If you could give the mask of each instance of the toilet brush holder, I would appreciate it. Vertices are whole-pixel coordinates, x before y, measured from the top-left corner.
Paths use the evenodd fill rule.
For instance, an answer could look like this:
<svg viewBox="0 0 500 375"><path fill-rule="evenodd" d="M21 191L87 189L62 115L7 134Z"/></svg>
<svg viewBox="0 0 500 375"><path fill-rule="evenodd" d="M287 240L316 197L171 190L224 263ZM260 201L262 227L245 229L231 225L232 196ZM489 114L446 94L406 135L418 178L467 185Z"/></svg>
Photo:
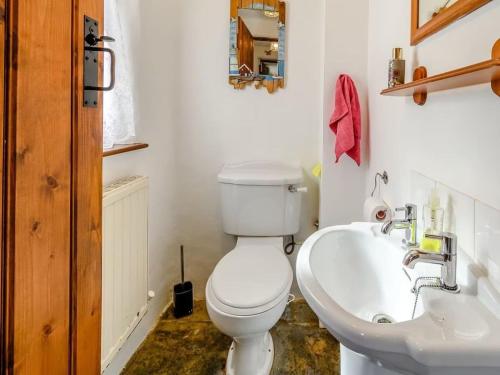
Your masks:
<svg viewBox="0 0 500 375"><path fill-rule="evenodd" d="M190 281L185 282L184 277L184 248L182 245L180 250L181 260L181 283L174 286L173 297L174 315L177 319L185 317L191 315L193 312L193 285Z"/></svg>

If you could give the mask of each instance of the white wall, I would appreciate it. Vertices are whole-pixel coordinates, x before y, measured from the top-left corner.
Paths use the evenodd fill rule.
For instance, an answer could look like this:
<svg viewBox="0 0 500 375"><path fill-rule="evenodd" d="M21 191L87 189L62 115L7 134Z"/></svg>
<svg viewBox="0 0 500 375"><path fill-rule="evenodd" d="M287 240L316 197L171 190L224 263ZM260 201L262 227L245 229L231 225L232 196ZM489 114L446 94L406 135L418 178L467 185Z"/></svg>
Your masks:
<svg viewBox="0 0 500 375"><path fill-rule="evenodd" d="M361 219L363 200L370 190L374 173L386 169L391 177L390 185L384 190L386 199L395 207L410 200L411 170L416 170L435 180L452 187L496 208L500 208L500 148L496 146L500 135L498 99L486 85L430 95L425 107L415 106L411 99L382 97L378 92L387 85L387 65L393 47L403 46L407 57L408 79L417 61L426 66L431 74L487 59L492 45L498 37L499 2L494 1L414 48L409 48L410 1L368 0L353 2L334 0L288 0L287 88L272 95L250 88L237 92L227 82L229 1L169 0L131 0L122 3L129 11L138 80L138 139L151 143L148 150L107 159L104 166L106 182L128 174L148 174L151 180L150 247L150 285L158 292L148 315L109 369L108 374L116 374L146 334L169 299L169 291L177 277L177 245L183 242L187 252L187 275L195 284L197 297L203 297L206 280L218 260L231 249L235 240L222 234L216 176L224 163L253 159L275 159L300 163L305 169L311 193L306 197L300 240L313 230L312 223L317 218L318 190L308 171L318 160L323 160L321 226L340 224ZM328 127L336 78L341 73L350 74L357 83L363 110L364 165L360 168L345 156L338 165L333 164L333 136Z"/></svg>
<svg viewBox="0 0 500 375"><path fill-rule="evenodd" d="M149 331L155 324L162 310L171 299L170 289L174 279L178 277L177 260L177 242L175 224L176 180L175 153L176 137L175 133L177 97L176 93L177 81L178 60L173 53L178 50L178 39L179 27L177 16L179 12L177 0L128 0L118 3L124 16L123 29L129 32L125 37L130 43L136 85L135 90L137 122L137 138L151 146L146 150L105 158L104 163L104 180L106 184L120 177L137 174L150 176L149 253L149 287L156 292L156 297L151 302L148 312L106 371L110 375L118 374Z"/></svg>
<svg viewBox="0 0 500 375"><path fill-rule="evenodd" d="M323 138L322 156L323 166L323 175L321 187L321 198L320 223L321 227L350 223L357 220L362 220L363 204L365 198L366 150L368 135L367 78L367 44L368 22L368 0L358 1L326 0L324 15L326 21L325 26L323 88L322 128ZM335 86L338 76L343 73L349 74L356 83L360 100L362 113L362 164L359 168L354 161L344 154L338 164L335 164L334 149L335 136L329 127L329 121L332 113Z"/></svg>
<svg viewBox="0 0 500 375"><path fill-rule="evenodd" d="M321 89L322 67L322 2L306 0L292 0L288 1L287 38L287 87L270 96L266 91L248 87L242 91L237 91L228 84L228 59L229 1L216 1L182 0L180 20L182 32L177 57L183 63L178 73L181 83L177 86L178 102L178 111L176 141L177 172L175 177L180 188L177 195L177 231L187 250L187 276L194 281L198 298L203 296L206 281L216 264L234 246L234 239L222 233L218 189L216 177L224 163L258 159L281 160L302 165L308 175L307 184L311 191L305 198L301 233L298 239L304 239L313 229L312 223L317 219L318 191L316 184L309 176L310 168L319 161L319 128L321 120L322 93Z"/></svg>
<svg viewBox="0 0 500 375"><path fill-rule="evenodd" d="M429 95L427 102L423 107L416 106L410 98L385 97L379 95L380 90L387 86L387 66L393 47L403 47L407 61L407 81L411 78L413 68L419 65L426 66L429 74L435 74L485 60L490 58L492 46L499 37L500 2L493 1L426 40L413 49L409 47L410 1L370 0L369 52L368 74L369 80L370 136L369 148L370 166L367 177L370 182L376 172L385 169L389 172L391 180L385 191L385 197L392 206L399 206L408 201L410 194L410 171L414 170L496 208L500 208L500 149L497 144L500 137L500 110L499 99L487 85L458 89Z"/></svg>
<svg viewBox="0 0 500 375"><path fill-rule="evenodd" d="M256 159L282 160L303 165L310 193L305 197L301 234L297 238L304 239L314 230L313 223L318 217L319 187L308 171L320 160L320 124L322 120L322 73L323 25L322 2L310 4L308 0L293 0L289 1L288 30L287 88L272 95L249 86L245 91L236 91L228 83L229 1L130 0L121 4L127 16L125 29L129 29L134 70L137 80L137 96L138 140L149 143L149 149L105 159L104 164L105 183L130 174L144 174L150 176L150 288L156 291L157 296L152 302L149 312L107 370L107 374L117 374L155 323L160 312L171 298L170 291L179 278L178 245L182 242L186 248L187 278L194 282L196 298L204 298L205 283L216 264L234 245L234 239L222 233L216 176L224 163Z"/></svg>

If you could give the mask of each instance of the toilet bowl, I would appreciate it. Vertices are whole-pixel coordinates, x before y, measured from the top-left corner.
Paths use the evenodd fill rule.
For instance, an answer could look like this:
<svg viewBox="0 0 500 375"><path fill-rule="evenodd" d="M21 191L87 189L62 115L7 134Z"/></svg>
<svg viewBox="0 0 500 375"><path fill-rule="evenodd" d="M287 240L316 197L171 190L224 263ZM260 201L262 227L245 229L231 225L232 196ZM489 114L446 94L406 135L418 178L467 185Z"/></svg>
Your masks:
<svg viewBox="0 0 500 375"><path fill-rule="evenodd" d="M301 194L307 190L299 186L303 180L303 174L301 168L278 162L261 162L257 161L226 165L218 176L220 188L222 222L225 233L238 238L236 247L227 254L216 266L206 286L206 300L208 313L215 326L223 333L233 338L226 365L226 375L268 375L272 367L274 356L274 349L272 337L269 331L278 322L286 307L293 278L293 272L289 262L283 251L283 236L297 234L299 229L301 206Z"/></svg>
<svg viewBox="0 0 500 375"><path fill-rule="evenodd" d="M272 239L268 238L256 238L252 239L239 239L236 248L220 261L210 278L206 287L206 295L207 309L210 317L215 326L223 333L234 339L229 351L226 367L226 375L268 375L271 369L274 356L274 348L270 329L278 322L286 307L293 278L293 272L288 260L283 253L283 242L281 238Z"/></svg>

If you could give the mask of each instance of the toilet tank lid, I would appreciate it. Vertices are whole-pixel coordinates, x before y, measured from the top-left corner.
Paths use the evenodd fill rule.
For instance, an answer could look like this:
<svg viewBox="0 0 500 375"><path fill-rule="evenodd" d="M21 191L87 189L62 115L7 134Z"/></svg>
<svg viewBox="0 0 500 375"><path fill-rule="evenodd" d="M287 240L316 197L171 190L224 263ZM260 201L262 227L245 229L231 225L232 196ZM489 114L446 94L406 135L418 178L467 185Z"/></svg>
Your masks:
<svg viewBox="0 0 500 375"><path fill-rule="evenodd" d="M302 169L300 167L278 162L260 162L247 162L236 164L226 164L218 176L218 181L221 183L239 185L266 186L276 186L302 183L303 179Z"/></svg>

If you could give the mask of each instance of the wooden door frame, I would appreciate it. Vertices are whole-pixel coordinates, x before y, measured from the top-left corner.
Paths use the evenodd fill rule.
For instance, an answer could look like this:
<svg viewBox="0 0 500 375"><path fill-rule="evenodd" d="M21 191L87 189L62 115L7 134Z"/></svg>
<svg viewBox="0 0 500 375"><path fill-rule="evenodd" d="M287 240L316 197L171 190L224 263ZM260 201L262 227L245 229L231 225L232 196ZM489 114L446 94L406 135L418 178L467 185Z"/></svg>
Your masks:
<svg viewBox="0 0 500 375"><path fill-rule="evenodd" d="M89 16L99 21L99 34L104 35L104 0L73 0L74 7L73 22L73 70L73 147L72 222L71 299L71 373L79 375L92 374L101 374L101 296L102 283L101 279L102 263L101 255L102 227L102 154L103 150L102 131L102 94L99 95L99 108L83 108L83 66L84 54L83 45L84 15ZM102 83L102 73L99 82ZM102 72L102 58L100 68Z"/></svg>
<svg viewBox="0 0 500 375"><path fill-rule="evenodd" d="M6 316L7 312L6 303L6 287L7 283L6 262L7 262L4 239L5 228L6 228L4 219L6 174L5 164L6 154L6 86L6 71L7 51L9 50L7 34L7 13L6 0L0 0L0 139L1 143L0 148L0 169L1 173L0 188L0 247L1 251L0 256L0 330L1 334L0 340L0 374L6 366L7 353L6 349L7 337L5 334L7 321Z"/></svg>

